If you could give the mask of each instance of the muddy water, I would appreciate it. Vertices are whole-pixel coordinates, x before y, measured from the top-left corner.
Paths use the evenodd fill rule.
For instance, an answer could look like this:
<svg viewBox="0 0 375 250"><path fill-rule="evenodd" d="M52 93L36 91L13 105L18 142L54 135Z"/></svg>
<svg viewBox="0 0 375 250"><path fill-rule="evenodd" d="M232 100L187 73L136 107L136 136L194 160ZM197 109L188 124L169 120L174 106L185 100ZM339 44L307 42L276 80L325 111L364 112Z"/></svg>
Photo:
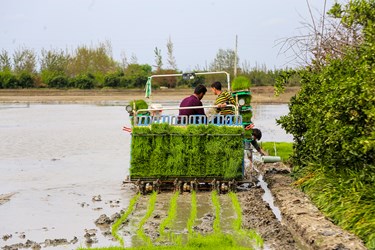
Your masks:
<svg viewBox="0 0 375 250"><path fill-rule="evenodd" d="M293 138L291 134L287 134L276 122L275 120L281 116L285 115L289 112L287 104L276 104L274 105L257 105L253 106L253 116L252 120L257 128L261 129L262 133L262 137L261 141L274 142L292 142Z"/></svg>
<svg viewBox="0 0 375 250"><path fill-rule="evenodd" d="M120 206L126 206L131 195L121 191L121 183L127 173L129 158L129 135L125 134L121 129L126 117L123 107L104 107L85 105L32 105L28 107L13 107L0 109L0 194L15 192L10 202L0 206L0 236L11 233L13 237L6 241L0 240L0 246L8 245L17 242L25 242L27 238L38 243L48 239L64 238L69 241L76 237L80 240L77 244L84 245L84 239L85 229L95 229L94 220L103 213L110 214L117 212ZM93 202L92 197L100 194L102 201ZM26 236L23 241L19 237L22 233ZM104 238L99 231L98 238Z"/></svg>
<svg viewBox="0 0 375 250"><path fill-rule="evenodd" d="M28 239L40 243L48 239L66 239L70 241L77 237L78 241L74 246L86 246L84 235L87 229L98 229L93 221L102 214L111 215L126 207L133 194L131 191L122 189L121 183L128 174L130 135L120 129L125 125L131 125L123 106L65 105L32 105L28 106L22 105L4 105L0 107L0 194L15 193L9 201L0 206L0 237L11 234L13 236L7 240L0 239L0 246L23 242ZM287 105L266 105L255 107L254 122L264 133L262 141L290 141L281 128L275 125L274 118L287 112ZM95 237L98 242L92 246L118 245L98 230ZM98 195L102 196L100 201L93 201L92 198ZM67 249L74 248L70 245L57 247ZM44 249L58 249L55 247L44 247Z"/></svg>

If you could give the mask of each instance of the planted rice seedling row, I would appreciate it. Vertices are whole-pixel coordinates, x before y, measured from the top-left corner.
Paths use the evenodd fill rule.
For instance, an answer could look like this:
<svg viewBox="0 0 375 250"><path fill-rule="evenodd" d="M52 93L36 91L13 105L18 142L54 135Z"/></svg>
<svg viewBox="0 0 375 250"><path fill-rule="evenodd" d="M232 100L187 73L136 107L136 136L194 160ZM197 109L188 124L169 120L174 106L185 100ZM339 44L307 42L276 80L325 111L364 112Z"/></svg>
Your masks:
<svg viewBox="0 0 375 250"><path fill-rule="evenodd" d="M221 207L218 194L215 191L211 193L211 202L212 210L214 214L213 229L212 233L202 235L193 229L197 219L197 201L195 192L191 192L191 201L190 214L187 220L186 226L187 230L187 236L186 241L182 241L182 235L173 231L173 227L178 209L178 201L179 193L173 194L170 199L168 209L168 214L161 222L159 226L160 239L153 240L145 234L143 227L148 220L152 216L157 200L157 193L155 192L149 196L147 210L139 223L137 227L136 235L143 243L142 249L147 249L160 248L153 245L157 245L166 240L175 247L181 247L183 248L196 245L196 244L201 245L213 246L220 242L225 245L230 249L234 247L238 247L238 249L252 249L239 246L238 239L242 242L244 237L252 237L250 242L260 246L261 238L254 233L239 228L242 224L237 221L242 220L238 199L236 204L236 194L232 193L229 195L236 212L237 218L233 220L233 225L237 225L233 235L223 233L220 227L221 213ZM123 239L117 234L118 226L115 225L120 225L128 216L139 196L139 195L133 198L126 212L119 220L115 222L114 226L116 230L113 227L112 232L116 232L117 237L114 237L119 241L122 247L124 244ZM165 232L166 227L169 227L169 233ZM171 247L171 249L180 249Z"/></svg>

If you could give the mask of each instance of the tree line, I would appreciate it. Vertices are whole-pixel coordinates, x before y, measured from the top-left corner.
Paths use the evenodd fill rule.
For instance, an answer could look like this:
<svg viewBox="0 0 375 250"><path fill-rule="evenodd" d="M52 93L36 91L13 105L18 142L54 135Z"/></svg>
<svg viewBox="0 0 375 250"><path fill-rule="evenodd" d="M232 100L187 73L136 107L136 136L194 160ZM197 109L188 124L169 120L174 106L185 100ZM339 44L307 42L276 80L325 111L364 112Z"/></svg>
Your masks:
<svg viewBox="0 0 375 250"><path fill-rule="evenodd" d="M12 55L4 49L0 52L0 88L6 89L25 88L76 88L80 89L107 88L140 88L144 87L148 77L154 74L169 74L184 73L178 70L176 61L173 54L173 42L169 39L166 46L168 52L167 65L164 66L160 48L155 47L154 51L155 57L155 65L143 64L138 64L135 54L129 60L124 54L120 63L112 58L112 50L110 42L99 43L96 47L79 46L71 54L66 50L59 49L41 50L38 55L34 50L26 48L19 48ZM238 67L238 75L248 77L253 86L273 86L277 77L286 70L268 70L265 66L252 68L243 63L243 67ZM201 69L197 68L194 72L209 71L227 71L233 80L234 64L234 51L230 49L225 50L220 49L210 66L206 69ZM154 80L153 87L157 88L161 86L170 88L183 87L193 87L209 79L202 77L197 77L192 80L188 80L177 77L173 79L167 78L158 78ZM298 78L294 81L290 81L289 85L298 85ZM226 78L221 79L225 82Z"/></svg>

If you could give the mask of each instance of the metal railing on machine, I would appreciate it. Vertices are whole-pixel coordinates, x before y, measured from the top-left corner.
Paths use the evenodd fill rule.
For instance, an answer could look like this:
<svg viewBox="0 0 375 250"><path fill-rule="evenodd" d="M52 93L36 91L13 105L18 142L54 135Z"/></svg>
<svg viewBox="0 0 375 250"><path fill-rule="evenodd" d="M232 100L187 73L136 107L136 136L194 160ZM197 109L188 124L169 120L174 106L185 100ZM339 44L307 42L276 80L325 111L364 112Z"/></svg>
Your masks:
<svg viewBox="0 0 375 250"><path fill-rule="evenodd" d="M136 111L133 116L134 122L134 126L148 126L154 123L167 123L171 125L184 126L192 124L196 125L205 124L203 125L211 124L221 126L242 126L242 116L238 115L238 111L236 105L226 105L229 107L233 107L236 115L222 115L218 114L210 115L189 115L191 116L183 115L161 115L159 111L170 110L195 109L200 108L217 108L217 105L209 105L207 106L181 107L172 107L156 109L141 109ZM157 111L158 115L137 115L138 113L143 112L147 112L152 113L154 112Z"/></svg>

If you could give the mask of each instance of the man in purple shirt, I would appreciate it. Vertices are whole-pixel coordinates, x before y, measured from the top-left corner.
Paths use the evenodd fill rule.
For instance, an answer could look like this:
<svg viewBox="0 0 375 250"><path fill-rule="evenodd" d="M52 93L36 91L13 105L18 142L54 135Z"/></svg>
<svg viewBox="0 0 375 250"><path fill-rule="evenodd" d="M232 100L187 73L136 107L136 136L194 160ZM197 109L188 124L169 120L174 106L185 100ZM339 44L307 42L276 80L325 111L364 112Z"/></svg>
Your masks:
<svg viewBox="0 0 375 250"><path fill-rule="evenodd" d="M207 89L204 85L200 84L201 85L197 85L194 91L194 94L182 100L181 104L180 102L180 107L182 107L203 106L201 100L207 91ZM179 116L184 115L188 116L193 115L205 115L205 112L203 108L198 108L194 109L180 109L179 112Z"/></svg>

